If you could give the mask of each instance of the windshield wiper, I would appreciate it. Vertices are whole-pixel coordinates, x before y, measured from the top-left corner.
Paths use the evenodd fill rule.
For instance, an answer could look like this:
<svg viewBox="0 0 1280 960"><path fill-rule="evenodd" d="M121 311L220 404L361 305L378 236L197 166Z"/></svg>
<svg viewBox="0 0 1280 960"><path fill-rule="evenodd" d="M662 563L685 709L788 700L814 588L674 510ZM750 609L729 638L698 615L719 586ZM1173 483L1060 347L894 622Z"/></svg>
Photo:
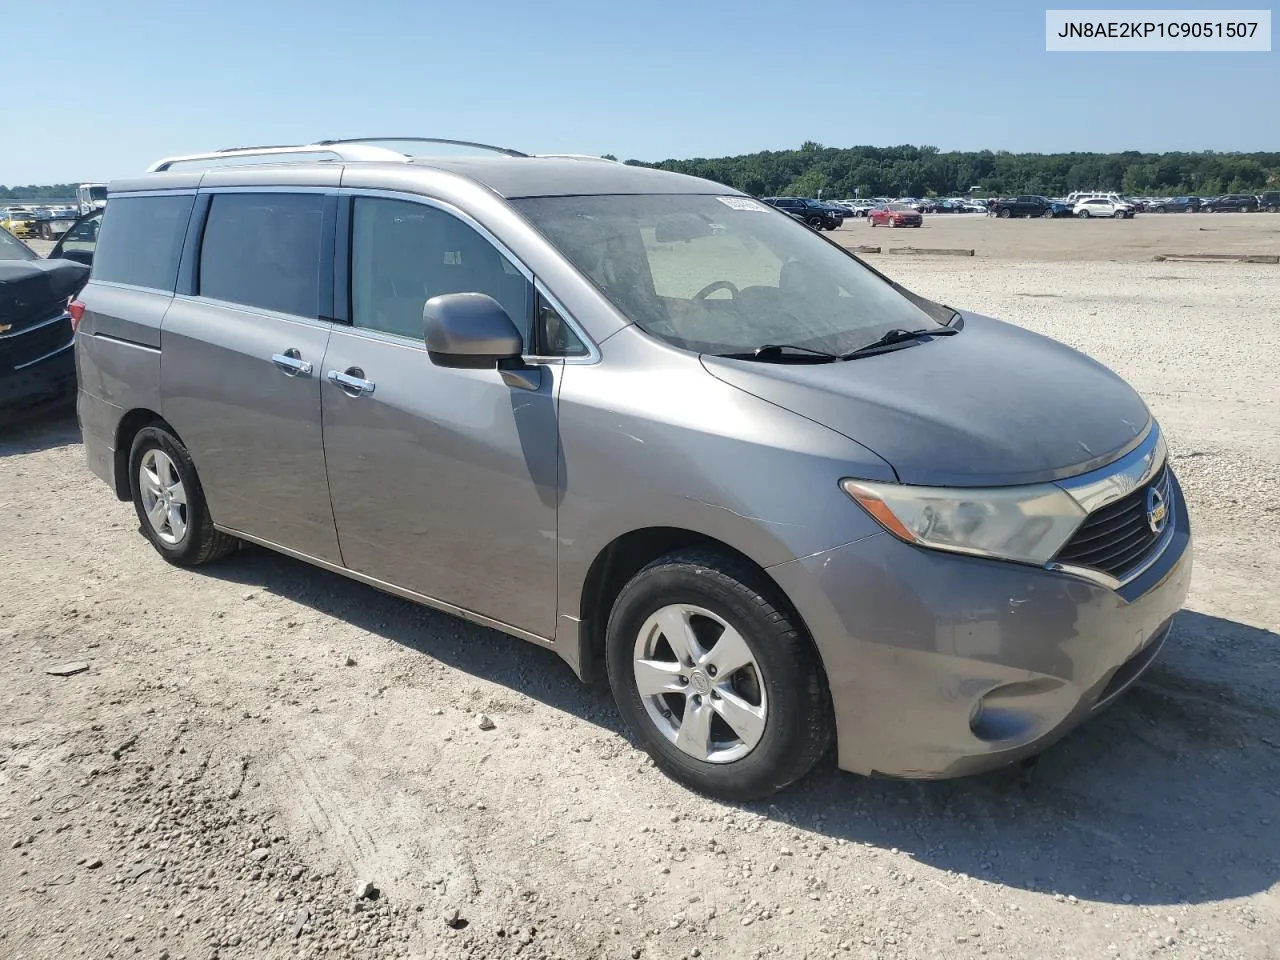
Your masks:
<svg viewBox="0 0 1280 960"><path fill-rule="evenodd" d="M733 359L755 360L765 362L772 362L780 360L788 354L799 354L806 358L810 357L814 358L812 362L831 361L842 359L842 357L822 350L790 344L771 344L760 345L752 351L719 354L718 356Z"/></svg>
<svg viewBox="0 0 1280 960"><path fill-rule="evenodd" d="M839 360L848 360L879 353L906 341L920 340L936 336L950 336L961 332L957 327L937 327L933 328L910 330L898 328L890 330L876 340L839 356Z"/></svg>

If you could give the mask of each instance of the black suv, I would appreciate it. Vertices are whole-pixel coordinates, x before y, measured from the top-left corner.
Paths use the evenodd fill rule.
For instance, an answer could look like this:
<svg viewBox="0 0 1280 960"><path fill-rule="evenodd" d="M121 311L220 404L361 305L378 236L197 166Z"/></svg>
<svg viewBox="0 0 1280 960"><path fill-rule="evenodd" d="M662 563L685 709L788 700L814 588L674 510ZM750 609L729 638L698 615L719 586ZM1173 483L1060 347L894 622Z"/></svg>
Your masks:
<svg viewBox="0 0 1280 960"><path fill-rule="evenodd" d="M1020 217L1040 217L1051 218L1056 214L1052 203L1044 196L1024 195L1017 197L997 200L992 208L997 216L1001 218Z"/></svg>
<svg viewBox="0 0 1280 960"><path fill-rule="evenodd" d="M1204 203L1200 209L1210 212L1257 212L1260 208L1259 198L1253 195L1241 194L1231 194L1212 199Z"/></svg>
<svg viewBox="0 0 1280 960"><path fill-rule="evenodd" d="M1261 208L1269 212L1280 212L1280 191L1272 191L1261 194L1258 198Z"/></svg>
<svg viewBox="0 0 1280 960"><path fill-rule="evenodd" d="M835 230L843 224L843 218L828 205L812 199L791 197L763 197L762 201L800 218L815 229Z"/></svg>

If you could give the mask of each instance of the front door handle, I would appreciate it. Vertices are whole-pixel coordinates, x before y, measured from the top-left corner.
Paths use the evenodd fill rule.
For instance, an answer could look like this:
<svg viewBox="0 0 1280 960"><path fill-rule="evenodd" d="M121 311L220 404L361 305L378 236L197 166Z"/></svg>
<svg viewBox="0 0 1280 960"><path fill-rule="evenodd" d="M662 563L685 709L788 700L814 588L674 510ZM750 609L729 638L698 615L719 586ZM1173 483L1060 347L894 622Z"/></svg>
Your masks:
<svg viewBox="0 0 1280 960"><path fill-rule="evenodd" d="M374 393L376 385L373 381L364 379L364 371L357 367L352 367L343 372L332 370L327 371L327 379L332 383L339 386L351 396L370 395Z"/></svg>
<svg viewBox="0 0 1280 960"><path fill-rule="evenodd" d="M281 353L272 355L271 361L288 376L309 376L313 370L312 362L301 360L300 351L295 348L291 348Z"/></svg>

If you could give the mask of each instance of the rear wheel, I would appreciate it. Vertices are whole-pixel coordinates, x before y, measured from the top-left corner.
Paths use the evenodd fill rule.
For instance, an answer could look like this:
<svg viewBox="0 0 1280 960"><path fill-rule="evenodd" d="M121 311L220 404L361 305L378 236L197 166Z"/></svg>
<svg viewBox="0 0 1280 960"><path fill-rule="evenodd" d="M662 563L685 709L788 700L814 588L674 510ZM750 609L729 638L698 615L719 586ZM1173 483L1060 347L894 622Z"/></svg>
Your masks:
<svg viewBox="0 0 1280 960"><path fill-rule="evenodd" d="M135 508L143 533L165 560L179 566L196 566L222 557L236 549L240 541L214 529L195 468L188 452L178 439L161 427L146 427L134 439L129 459L131 489Z"/></svg>
<svg viewBox="0 0 1280 960"><path fill-rule="evenodd" d="M610 614L606 635L608 675L619 710L638 741L665 773L694 790L732 802L772 795L804 776L830 747L833 726L829 696L815 652L775 587L762 575L731 558L712 551L692 550L674 552L647 565L623 588Z"/></svg>
<svg viewBox="0 0 1280 960"><path fill-rule="evenodd" d="M819 217L811 217L806 221L814 230L821 230L822 226L822 219Z"/></svg>

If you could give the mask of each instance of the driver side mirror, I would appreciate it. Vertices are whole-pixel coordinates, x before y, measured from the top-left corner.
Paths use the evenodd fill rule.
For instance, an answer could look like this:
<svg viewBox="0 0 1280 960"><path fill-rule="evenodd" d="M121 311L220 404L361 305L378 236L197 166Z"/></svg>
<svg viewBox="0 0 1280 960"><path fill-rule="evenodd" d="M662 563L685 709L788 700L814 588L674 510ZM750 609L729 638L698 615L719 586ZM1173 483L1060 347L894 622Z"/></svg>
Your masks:
<svg viewBox="0 0 1280 960"><path fill-rule="evenodd" d="M448 368L493 369L503 362L519 362L523 351L522 337L503 307L493 298L481 293L455 293L436 296L426 301L423 311L424 334L429 357L435 365Z"/></svg>

